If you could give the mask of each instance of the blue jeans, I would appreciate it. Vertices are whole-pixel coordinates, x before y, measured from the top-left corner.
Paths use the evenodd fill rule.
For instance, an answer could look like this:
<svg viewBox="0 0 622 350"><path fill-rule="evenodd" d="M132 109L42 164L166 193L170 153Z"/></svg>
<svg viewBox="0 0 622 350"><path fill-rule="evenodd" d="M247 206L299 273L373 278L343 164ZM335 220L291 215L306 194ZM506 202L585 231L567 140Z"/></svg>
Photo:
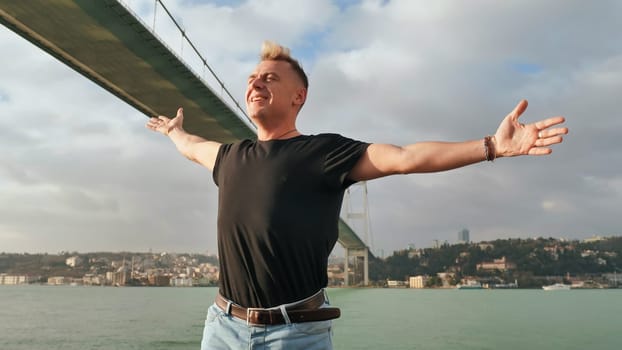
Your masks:
<svg viewBox="0 0 622 350"><path fill-rule="evenodd" d="M227 314L215 304L209 306L200 350L242 350L251 349L274 350L278 349L295 350L299 349L312 350L332 350L332 320L313 322L284 324L280 325L247 325L245 321Z"/></svg>

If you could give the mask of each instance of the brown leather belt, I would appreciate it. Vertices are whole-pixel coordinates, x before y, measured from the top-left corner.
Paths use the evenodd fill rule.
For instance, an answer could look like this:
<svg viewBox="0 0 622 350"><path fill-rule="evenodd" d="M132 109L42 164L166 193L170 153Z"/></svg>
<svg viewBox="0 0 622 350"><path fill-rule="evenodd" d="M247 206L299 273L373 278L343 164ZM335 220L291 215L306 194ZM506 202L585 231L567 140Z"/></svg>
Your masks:
<svg viewBox="0 0 622 350"><path fill-rule="evenodd" d="M221 295L219 293L216 298L216 305L226 313L245 321L251 325L270 325L287 324L286 319L279 309L249 308L245 308L229 301ZM329 320L340 317L340 309L333 307L326 307L320 308L325 302L323 293L319 293L314 296L300 303L286 308L287 316L291 323L298 323Z"/></svg>

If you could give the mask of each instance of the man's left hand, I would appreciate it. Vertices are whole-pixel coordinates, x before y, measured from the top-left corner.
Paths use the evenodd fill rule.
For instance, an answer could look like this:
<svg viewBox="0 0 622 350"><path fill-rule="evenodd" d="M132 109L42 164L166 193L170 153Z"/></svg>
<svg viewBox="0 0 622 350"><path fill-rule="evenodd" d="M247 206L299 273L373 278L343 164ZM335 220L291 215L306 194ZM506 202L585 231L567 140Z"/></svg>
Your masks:
<svg viewBox="0 0 622 350"><path fill-rule="evenodd" d="M521 100L512 112L505 117L495 134L493 140L497 157L509 157L521 155L545 155L549 154L553 151L549 146L563 142L563 135L568 133L568 128L564 127L550 128L564 122L566 118L559 116L542 120L529 124L525 124L519 123L518 119L527 108L527 100Z"/></svg>

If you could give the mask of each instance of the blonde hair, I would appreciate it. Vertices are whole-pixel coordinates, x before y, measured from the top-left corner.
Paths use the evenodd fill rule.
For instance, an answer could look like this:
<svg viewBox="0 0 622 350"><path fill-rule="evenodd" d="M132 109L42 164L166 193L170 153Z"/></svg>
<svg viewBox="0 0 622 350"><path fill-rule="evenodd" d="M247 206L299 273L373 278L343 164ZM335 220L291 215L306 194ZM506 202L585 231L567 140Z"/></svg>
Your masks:
<svg viewBox="0 0 622 350"><path fill-rule="evenodd" d="M261 61L268 60L285 61L289 63L292 68L296 73L302 81L306 90L308 87L308 78L306 74L302 68L299 62L290 55L290 49L271 41L264 41L262 45L260 56Z"/></svg>

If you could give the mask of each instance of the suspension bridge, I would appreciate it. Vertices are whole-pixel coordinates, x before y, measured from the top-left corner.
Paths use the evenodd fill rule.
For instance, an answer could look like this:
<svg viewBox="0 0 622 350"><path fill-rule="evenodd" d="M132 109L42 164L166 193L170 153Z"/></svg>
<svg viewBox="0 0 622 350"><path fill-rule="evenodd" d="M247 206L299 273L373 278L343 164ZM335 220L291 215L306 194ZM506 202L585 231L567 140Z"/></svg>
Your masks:
<svg viewBox="0 0 622 350"><path fill-rule="evenodd" d="M160 115L174 115L178 106L184 106L184 128L189 132L214 141L228 143L247 138L255 138L256 132L245 112L220 80L165 6L158 0L154 0L154 19L151 28L122 2L115 0L38 0L26 1L0 0L0 23L149 117ZM156 34L156 11L159 7L178 28L182 40L202 62L204 70L208 70L221 93L219 94ZM355 259L354 267L363 266L363 271L352 271L357 284L368 285L368 264L371 253L368 246L345 220L339 219L339 242L344 248L346 262ZM345 286L351 284L347 266L351 264L346 263L344 277ZM358 218L365 214L348 212L347 217ZM362 258L362 264L357 263Z"/></svg>

